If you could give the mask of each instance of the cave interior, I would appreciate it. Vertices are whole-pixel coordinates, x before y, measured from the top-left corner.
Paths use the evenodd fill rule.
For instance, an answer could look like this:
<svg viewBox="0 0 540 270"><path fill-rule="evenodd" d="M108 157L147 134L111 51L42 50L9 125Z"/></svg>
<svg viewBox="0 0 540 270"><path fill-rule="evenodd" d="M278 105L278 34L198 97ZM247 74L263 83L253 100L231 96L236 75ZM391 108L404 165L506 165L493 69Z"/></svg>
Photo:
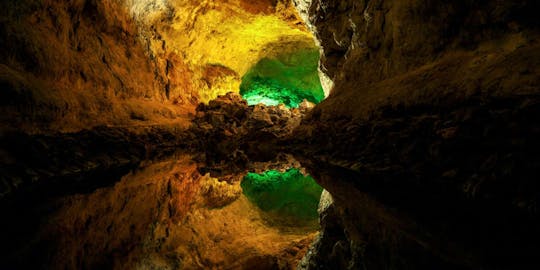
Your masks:
<svg viewBox="0 0 540 270"><path fill-rule="evenodd" d="M540 44L539 0L390 1L386 0L75 0L4 0L0 2L0 206L0 269L354 269L369 270L540 269Z"/></svg>

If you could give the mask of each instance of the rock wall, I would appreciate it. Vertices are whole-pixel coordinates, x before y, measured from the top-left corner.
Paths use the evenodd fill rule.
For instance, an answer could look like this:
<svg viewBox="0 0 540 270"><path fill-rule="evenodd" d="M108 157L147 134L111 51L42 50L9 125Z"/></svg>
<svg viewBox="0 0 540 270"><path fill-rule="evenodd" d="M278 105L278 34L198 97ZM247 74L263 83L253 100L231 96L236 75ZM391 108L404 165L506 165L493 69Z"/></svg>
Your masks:
<svg viewBox="0 0 540 270"><path fill-rule="evenodd" d="M434 2L424 3L409 1L394 3L383 1L363 1L352 3L340 1L313 1L310 10L311 23L324 51L322 63L323 70L335 81L334 97L320 107L322 112L366 118L372 110L385 105L394 106L423 103L430 104L461 101L472 96L511 95L536 94L538 81L537 32L538 24L531 13L538 4L533 1L509 1L502 3L495 1L460 1L442 5Z"/></svg>
<svg viewBox="0 0 540 270"><path fill-rule="evenodd" d="M312 1L309 10L310 23L323 49L322 68L336 83L330 97L317 106L297 129L294 142L298 147L296 151L309 171L334 198L334 218L323 218L323 228L333 228L314 246L315 255L305 261L302 268L313 269L344 268L355 269L526 269L539 266L534 254L538 252L539 226L537 171L538 157L533 153L540 150L536 138L539 134L535 119L539 117L540 69L539 24L531 10L539 9L537 1L454 1L447 3L431 1L331 1ZM318 147L305 147L306 143Z"/></svg>
<svg viewBox="0 0 540 270"><path fill-rule="evenodd" d="M192 73L192 81L201 101L206 103L220 95L230 92L238 92L242 76L261 59L266 57L271 58L278 55L305 49L316 48L311 35L307 31L293 6L287 1L256 1L231 0L227 1L171 1L171 5L175 11L174 15L167 24L158 25L156 29L162 35L163 43L169 53L180 55L184 58ZM152 49L159 51L162 44L157 44Z"/></svg>
<svg viewBox="0 0 540 270"><path fill-rule="evenodd" d="M162 104L167 100L165 91L164 76L159 67L149 56L139 39L139 32L123 1L98 1L88 0L64 2L42 0L44 1L1 1L2 19L0 34L2 41L0 76L2 83L2 126L34 132L49 130L76 130L102 124L127 125L154 118L154 122L174 118L180 112L175 107Z"/></svg>
<svg viewBox="0 0 540 270"><path fill-rule="evenodd" d="M310 9L310 20L324 49L325 57L323 64L326 72L333 77L347 76L365 84L375 82L407 72L458 51L478 50L486 41L499 39L514 34L519 35L506 49L511 50L533 37L528 29L539 25L532 12L538 4L533 1L465 1L456 1L444 4L437 2L401 1L397 3L382 0L374 1L312 1Z"/></svg>
<svg viewBox="0 0 540 270"><path fill-rule="evenodd" d="M257 2L234 0L215 3L211 1L124 0L34 1L18 1L10 0L1 2L2 15L0 34L2 42L0 73L2 89L1 120L3 127L31 132L74 131L99 125L128 126L184 122L187 114L194 111L195 105L200 101L206 102L230 91L237 92L244 73L262 58L305 48L314 48L315 44L289 1L261 1Z"/></svg>

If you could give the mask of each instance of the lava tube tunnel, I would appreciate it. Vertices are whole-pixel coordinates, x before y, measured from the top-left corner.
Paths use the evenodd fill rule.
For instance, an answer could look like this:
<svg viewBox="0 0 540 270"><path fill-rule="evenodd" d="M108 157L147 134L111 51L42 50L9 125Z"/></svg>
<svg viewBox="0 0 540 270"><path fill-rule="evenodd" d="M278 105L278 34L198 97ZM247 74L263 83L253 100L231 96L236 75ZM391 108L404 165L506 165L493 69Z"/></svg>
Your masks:
<svg viewBox="0 0 540 270"><path fill-rule="evenodd" d="M301 50L279 55L273 58L264 58L257 62L242 78L242 82L240 86L240 93L247 101L249 106L261 103L270 106L274 106L282 103L289 108L296 108L304 99L308 101L316 104L324 99L324 92L320 81L318 72L319 52L317 48Z"/></svg>
<svg viewBox="0 0 540 270"><path fill-rule="evenodd" d="M291 270L356 269L383 270L503 270L540 269L540 120L540 76L540 0L425 1L285 0L0 0L0 245L0 269L78 269L224 269Z"/></svg>

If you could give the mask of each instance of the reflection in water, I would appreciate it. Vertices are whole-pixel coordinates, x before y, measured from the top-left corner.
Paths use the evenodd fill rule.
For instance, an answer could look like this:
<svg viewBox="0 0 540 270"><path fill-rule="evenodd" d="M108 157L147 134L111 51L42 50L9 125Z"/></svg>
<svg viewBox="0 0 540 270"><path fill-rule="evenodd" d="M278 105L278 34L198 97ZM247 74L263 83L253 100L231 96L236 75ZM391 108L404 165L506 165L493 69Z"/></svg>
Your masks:
<svg viewBox="0 0 540 270"><path fill-rule="evenodd" d="M241 193L240 182L244 175L232 175L216 178L200 174L196 163L187 155L179 155L165 161L148 164L125 176L113 187L99 189L91 194L70 196L60 200L61 208L52 218L42 233L48 240L53 252L50 256L50 268L131 269L173 269L177 268L194 269L223 268L227 269L250 268L265 269L294 268L317 232L313 227L285 228L278 224L269 224L266 220L266 214L253 204Z"/></svg>
<svg viewBox="0 0 540 270"><path fill-rule="evenodd" d="M280 216L287 217L302 221L316 220L318 217L317 209L321 194L323 189L308 175L303 175L298 169L292 168L283 173L275 170L271 170L261 174L249 173L245 176L241 184L244 194L263 211L273 213Z"/></svg>

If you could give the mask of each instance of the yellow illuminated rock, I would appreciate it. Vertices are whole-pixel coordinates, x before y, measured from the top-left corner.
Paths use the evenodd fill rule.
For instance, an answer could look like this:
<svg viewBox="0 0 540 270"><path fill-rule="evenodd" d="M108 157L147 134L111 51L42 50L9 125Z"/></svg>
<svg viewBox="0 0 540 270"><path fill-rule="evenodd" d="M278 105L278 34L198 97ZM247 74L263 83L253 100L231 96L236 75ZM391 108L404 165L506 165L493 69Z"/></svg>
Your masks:
<svg viewBox="0 0 540 270"><path fill-rule="evenodd" d="M294 7L281 4L274 7L269 3L255 7L252 5L248 9L243 1L227 1L223 2L205 1L198 3L191 1L170 2L174 11L172 23L162 29L164 42L166 50L181 56L193 73L192 81L199 97L199 101L206 102L228 92L239 92L240 79L247 71L261 59L267 57L271 58L278 55L303 49L315 47L312 36L299 21L297 16L289 16L295 13ZM217 74L213 73L211 77L207 77L209 67L219 66L228 71ZM284 18L285 14L289 14L288 18ZM154 46L163 46L161 43Z"/></svg>
<svg viewBox="0 0 540 270"><path fill-rule="evenodd" d="M7 48L1 51L3 61L0 65L0 80L9 85L5 100L23 97L24 105L11 107L2 111L1 125L34 132L46 130L75 131L96 126L159 125L171 123L189 125L186 120L200 101L206 102L229 91L238 92L242 75L262 58L314 46L312 38L289 0L223 0L217 1L171 0L61 1L38 0L34 1L0 1L4 16L0 16L3 36L2 42Z"/></svg>

